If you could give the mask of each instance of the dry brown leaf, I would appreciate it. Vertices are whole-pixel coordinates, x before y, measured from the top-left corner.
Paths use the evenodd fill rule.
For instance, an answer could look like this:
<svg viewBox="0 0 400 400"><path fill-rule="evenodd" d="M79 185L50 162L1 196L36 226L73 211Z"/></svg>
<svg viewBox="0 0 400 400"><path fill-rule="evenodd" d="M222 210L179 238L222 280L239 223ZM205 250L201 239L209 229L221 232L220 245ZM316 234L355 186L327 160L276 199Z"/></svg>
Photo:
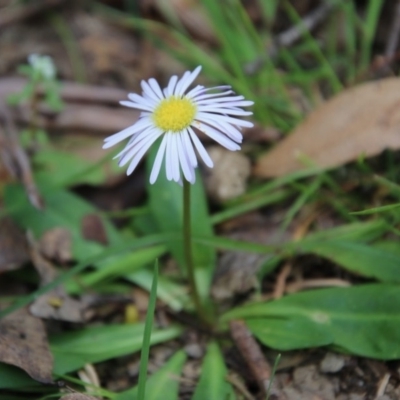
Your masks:
<svg viewBox="0 0 400 400"><path fill-rule="evenodd" d="M72 239L70 231L68 229L60 227L56 227L46 231L42 236L39 244L41 253L47 258L50 259L55 260L60 263L64 264L73 260L72 249Z"/></svg>
<svg viewBox="0 0 400 400"><path fill-rule="evenodd" d="M53 383L52 375L53 363L53 358L49 348L48 342L44 326L41 320L30 315L26 309L21 309L3 318L0 322L0 361L9 364L16 366L22 369L34 379L43 383Z"/></svg>
<svg viewBox="0 0 400 400"><path fill-rule="evenodd" d="M309 160L315 165L324 169L336 167L355 160L360 156L374 156L386 149L400 149L400 78L388 78L379 81L369 82L347 90L323 104L315 110L295 129L293 133L282 141L270 152L259 159L255 169L255 174L264 177L278 177L305 168L304 159Z"/></svg>
<svg viewBox="0 0 400 400"><path fill-rule="evenodd" d="M6 271L18 269L20 267L29 260L29 253L26 238L22 230L9 218L5 217L5 218L0 219L0 273Z"/></svg>
<svg viewBox="0 0 400 400"><path fill-rule="evenodd" d="M87 214L82 218L81 225L82 235L86 240L96 242L105 245L109 244L108 243L107 233L101 219L98 215L94 214Z"/></svg>
<svg viewBox="0 0 400 400"><path fill-rule="evenodd" d="M67 294L62 286L58 286L41 296L32 303L29 309L32 314L38 317L55 319L64 321L75 322L82 322L89 316L84 314L88 306L87 301L74 299ZM40 276L41 284L44 285L48 284L54 280L57 276L57 272L52 264L42 256L38 249L37 244L30 237L30 248L31 258L34 265Z"/></svg>

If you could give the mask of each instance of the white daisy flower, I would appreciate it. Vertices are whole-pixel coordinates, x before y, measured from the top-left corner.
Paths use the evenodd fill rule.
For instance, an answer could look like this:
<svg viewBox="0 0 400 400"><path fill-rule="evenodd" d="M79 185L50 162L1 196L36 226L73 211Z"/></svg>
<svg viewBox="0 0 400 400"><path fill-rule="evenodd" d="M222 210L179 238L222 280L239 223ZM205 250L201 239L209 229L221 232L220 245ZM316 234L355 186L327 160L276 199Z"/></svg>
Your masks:
<svg viewBox="0 0 400 400"><path fill-rule="evenodd" d="M253 114L252 112L244 111L240 107L252 106L253 102L245 100L243 96L234 96L230 86L221 86L210 88L198 85L186 93L188 88L196 78L201 70L200 65L192 72L186 71L180 79L176 76L172 76L166 88L162 90L155 79L140 82L143 92L141 96L133 93L128 94L129 101L120 101L121 105L142 110L140 117L136 123L121 131L106 138L103 148L108 148L128 138L131 138L124 149L115 158L119 158L119 167L130 163L127 170L128 175L132 173L146 152L159 137L163 136L150 176L150 184L154 183L158 176L164 156L167 180L181 181L181 170L185 179L191 183L195 183L195 169L198 165L196 151L201 158L208 167L213 167L213 163L206 150L196 134L196 130L201 131L229 150L234 151L239 150L242 139L241 128L254 126L251 122L237 118Z"/></svg>

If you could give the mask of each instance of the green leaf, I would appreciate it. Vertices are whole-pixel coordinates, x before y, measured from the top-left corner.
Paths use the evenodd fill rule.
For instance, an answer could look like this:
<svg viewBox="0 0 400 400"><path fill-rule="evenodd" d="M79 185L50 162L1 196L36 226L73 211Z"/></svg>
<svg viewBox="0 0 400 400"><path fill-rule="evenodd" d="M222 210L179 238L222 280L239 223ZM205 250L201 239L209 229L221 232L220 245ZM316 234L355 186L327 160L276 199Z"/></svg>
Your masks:
<svg viewBox="0 0 400 400"><path fill-rule="evenodd" d="M40 168L37 176L44 181L51 183L56 186L66 182L70 185L87 183L85 184L99 184L105 181L105 173L104 168L98 168L94 170L90 168L92 163L75 155L62 151L51 149L45 149L35 154L33 161L40 166Z"/></svg>
<svg viewBox="0 0 400 400"><path fill-rule="evenodd" d="M79 276L79 284L74 281L70 281L67 285L67 290L71 293L79 293L91 286L96 285L105 280L109 279L113 279L131 274L148 265L163 254L166 250L166 246L164 244L141 249L125 254L120 254L107 260L96 263L97 270Z"/></svg>
<svg viewBox="0 0 400 400"><path fill-rule="evenodd" d="M143 340L144 326L143 322L136 324L114 325L108 325L97 327L90 327L74 332L69 332L56 335L50 338L51 348L55 359L54 374L61 375L76 370L82 367L87 363L95 363L124 355L131 354L141 349ZM182 329L177 326L171 326L165 329L153 330L151 337L151 344L160 343L177 337L182 333Z"/></svg>
<svg viewBox="0 0 400 400"><path fill-rule="evenodd" d="M281 350L286 350L299 349L327 345L332 343L333 339L329 330L303 318L299 318L293 317L289 319L283 318L271 318L252 318L246 319L246 323L249 329L265 344L273 348Z"/></svg>
<svg viewBox="0 0 400 400"><path fill-rule="evenodd" d="M50 185L39 184L39 189L45 201L45 208L42 210L35 209L29 202L24 189L19 185L10 185L6 187L4 195L4 201L7 209L18 224L24 228L33 232L34 236L38 238L45 232L50 229L58 227L66 228L71 233L73 256L77 259L83 259L99 253L104 250L104 246L96 242L87 240L83 237L82 230L83 221L86 216L95 214L104 228L108 240L110 244L121 242L121 237L115 228L104 217L100 216L98 210L90 204L72 193L59 188L56 189Z"/></svg>
<svg viewBox="0 0 400 400"><path fill-rule="evenodd" d="M252 331L265 345L284 350L332 344L356 355L381 359L395 359L400 357L400 289L400 285L382 284L369 284L346 288L336 288L317 290L290 295L278 300L265 303L257 303L231 310L222 317L223 321L239 318L245 319ZM308 335L315 340L307 340ZM289 329L295 336L287 333ZM278 335L283 335L281 342Z"/></svg>
<svg viewBox="0 0 400 400"><path fill-rule="evenodd" d="M171 234L174 238L169 240L167 244L172 254L184 272L185 267L183 241L180 239L183 235L183 188L178 184L172 181L167 181L165 169L163 165L157 180L153 185L148 184L149 200L151 212L158 225L161 232ZM198 287L200 294L204 301L209 301L209 290L216 262L216 253L214 249L200 243L193 243L192 249ZM192 227L192 234L208 236L209 237L213 235L212 225L208 214L206 198L201 178L197 173L195 184L191 185L191 205ZM149 155L147 162L147 169L150 174L158 148L156 144ZM175 240L178 234L179 240Z"/></svg>
<svg viewBox="0 0 400 400"><path fill-rule="evenodd" d="M215 236L209 237L201 237L196 234L193 238L193 242L197 244L203 244L212 248L219 249L229 250L240 251L259 254L272 254L276 251L286 246L286 244L269 245L265 245L252 242L244 241L237 240L224 237ZM294 246L289 243L290 248Z"/></svg>
<svg viewBox="0 0 400 400"><path fill-rule="evenodd" d="M22 370L14 366L3 363L0 362L0 389L19 389L27 387L39 386L40 384L35 381Z"/></svg>
<svg viewBox="0 0 400 400"><path fill-rule="evenodd" d="M365 242L373 240L379 237L388 229L387 224L384 220L373 220L375 221L363 222L358 222L339 226L331 229L313 233L309 235L301 241L301 245L311 243L311 245L315 242L327 241L331 240L352 241Z"/></svg>
<svg viewBox="0 0 400 400"><path fill-rule="evenodd" d="M400 203L395 203L397 204L383 205L385 206L376 207L364 210L359 211L351 212L352 215L368 215L377 213L381 213L394 210L400 207Z"/></svg>
<svg viewBox="0 0 400 400"><path fill-rule="evenodd" d="M400 254L364 243L345 241L329 241L306 246L302 250L317 254L330 260L351 271L367 277L371 277L386 282L400 282Z"/></svg>
<svg viewBox="0 0 400 400"><path fill-rule="evenodd" d="M12 312L27 305L45 293L46 293L59 285L66 282L77 274L85 269L88 265L92 265L128 251L133 251L148 246L165 242L165 237L159 234L159 235L148 236L136 239L130 243L123 243L119 245L116 245L94 256L89 257L85 259L59 276L48 284L25 296L20 296L8 307L0 311L0 319L8 315Z"/></svg>
<svg viewBox="0 0 400 400"><path fill-rule="evenodd" d="M351 240L365 242L375 239L383 234L387 229L386 221L378 220L377 221L361 223L353 223L328 230L314 233L309 235L301 241L289 242L271 245L265 245L251 242L241 241L223 237L208 237L205 235L199 235L195 231L193 240L195 243L202 244L215 248L229 250L234 250L262 254L273 254L278 251L281 256L283 251L289 254L296 250L306 251L306 249L316 247L321 243L327 242L333 240Z"/></svg>
<svg viewBox="0 0 400 400"><path fill-rule="evenodd" d="M203 361L201 376L192 399L192 400L215 399L222 399L220 400L235 398L233 390L230 384L226 381L227 371L222 354L217 343L211 342L208 346L206 355Z"/></svg>
<svg viewBox="0 0 400 400"><path fill-rule="evenodd" d="M181 349L171 357L165 365L148 379L146 393L146 400L178 400L179 380L184 363L186 360L186 354ZM137 394L138 386L120 393L115 396L112 400L138 400Z"/></svg>
<svg viewBox="0 0 400 400"><path fill-rule="evenodd" d="M188 311L193 309L193 304L188 294L187 287L172 280L165 276L161 275L158 281L157 296L173 310L177 312L181 311L184 309ZM150 291L153 278L153 272L148 269L142 269L126 276L125 277L126 279L149 291Z"/></svg>

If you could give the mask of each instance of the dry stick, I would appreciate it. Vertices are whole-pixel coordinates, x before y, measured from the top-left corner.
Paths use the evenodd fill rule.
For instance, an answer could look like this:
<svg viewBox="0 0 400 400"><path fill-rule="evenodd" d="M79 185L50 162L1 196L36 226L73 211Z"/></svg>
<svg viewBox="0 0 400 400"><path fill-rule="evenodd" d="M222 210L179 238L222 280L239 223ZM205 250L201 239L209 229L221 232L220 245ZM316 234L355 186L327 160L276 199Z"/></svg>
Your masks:
<svg viewBox="0 0 400 400"><path fill-rule="evenodd" d="M78 373L79 378L84 382L89 384L91 385L85 386L85 391L90 394L91 393L95 392L94 388L91 386L100 387L101 385L100 380L96 370L93 364L85 364L83 368Z"/></svg>
<svg viewBox="0 0 400 400"><path fill-rule="evenodd" d="M288 277L292 270L292 266L291 262L287 262L282 268L282 269L278 275L275 285L274 290L272 295L273 299L277 299L281 298L284 294L285 293L286 281Z"/></svg>
<svg viewBox="0 0 400 400"><path fill-rule="evenodd" d="M249 74L254 74L260 69L265 62L267 57L272 58L276 56L280 48L290 46L300 39L305 29L311 31L324 20L335 6L335 1L326 1L302 19L302 22L277 35L273 40L272 45L268 46L266 50L266 54L259 57L255 60L245 66L245 71Z"/></svg>
<svg viewBox="0 0 400 400"><path fill-rule="evenodd" d="M236 375L238 374L229 373L225 378L225 380L231 384L239 393L243 395L244 399L249 400L255 400L255 398L247 389L245 385L241 379Z"/></svg>
<svg viewBox="0 0 400 400"><path fill-rule="evenodd" d="M389 35L385 51L385 58L389 60L393 59L395 55L399 40L400 30L400 0L397 1L396 9L389 34Z"/></svg>
<svg viewBox="0 0 400 400"><path fill-rule="evenodd" d="M292 271L293 267L291 259L285 263L277 277L274 289L272 294L272 298L276 300L280 298L284 295L286 291L286 287L287 279ZM306 235L309 230L310 226L315 219L318 211L314 209L314 211L296 227L294 234L292 235L294 241L298 241L302 239Z"/></svg>
<svg viewBox="0 0 400 400"><path fill-rule="evenodd" d="M122 89L91 85L81 84L69 81L61 81L60 96L64 101L85 103L108 104L118 106L119 101L125 99L127 95L127 91ZM22 91L27 83L27 79L23 78L9 77L0 78L0 98L5 98L11 94ZM38 92L42 95L44 94L43 89L39 87Z"/></svg>
<svg viewBox="0 0 400 400"><path fill-rule="evenodd" d="M390 64L400 58L400 51L396 51L398 46L400 31L400 0L398 0L396 5L396 9L394 15L391 27L388 35L388 39L386 44L386 48L383 56L377 57L374 61L370 69L371 72L376 73L380 76L393 73L390 69Z"/></svg>
<svg viewBox="0 0 400 400"><path fill-rule="evenodd" d="M46 0L42 1L38 1L32 2L28 4L14 7L10 7L3 9L0 15L0 30L14 23L19 22L32 17L42 12L57 6L61 5L66 0Z"/></svg>
<svg viewBox="0 0 400 400"><path fill-rule="evenodd" d="M29 199L32 205L38 209L43 209L44 205L44 202L35 184L28 156L20 145L18 139L17 130L11 117L9 109L4 105L0 105L0 136L1 151L0 155L3 159L6 167L11 175L16 177L23 183ZM5 130L1 131L1 124Z"/></svg>
<svg viewBox="0 0 400 400"><path fill-rule="evenodd" d="M240 353L246 362L255 378L259 387L265 396L267 392L270 384L272 369L271 367L265 358L260 347L245 324L245 322L241 320L230 321L230 329L231 335ZM280 396L280 392L277 388L275 383L272 381L270 393L271 395Z"/></svg>
<svg viewBox="0 0 400 400"><path fill-rule="evenodd" d="M345 280L340 279L336 278L328 278L324 279L317 279L303 280L299 282L295 282L287 285L285 292L288 293L294 293L306 289L326 287L350 287L351 283Z"/></svg>
<svg viewBox="0 0 400 400"><path fill-rule="evenodd" d="M390 373L385 373L385 374L380 381L378 387L375 399L376 400L380 397L384 395L386 388L389 382L390 377L391 377Z"/></svg>
<svg viewBox="0 0 400 400"><path fill-rule="evenodd" d="M379 74L389 74L391 73L389 65L394 61L399 59L400 55L400 52L396 51L398 46L400 31L400 1L398 0L397 2L393 20L389 33L385 51L383 56L377 57L372 66L371 71L379 72Z"/></svg>

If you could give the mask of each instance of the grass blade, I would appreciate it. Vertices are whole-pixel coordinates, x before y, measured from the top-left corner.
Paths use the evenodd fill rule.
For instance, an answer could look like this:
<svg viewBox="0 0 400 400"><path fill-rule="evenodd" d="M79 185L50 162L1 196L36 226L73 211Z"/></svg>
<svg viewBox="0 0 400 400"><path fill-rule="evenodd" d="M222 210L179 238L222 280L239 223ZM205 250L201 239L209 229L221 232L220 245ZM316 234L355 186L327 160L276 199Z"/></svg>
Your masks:
<svg viewBox="0 0 400 400"><path fill-rule="evenodd" d="M145 326L144 331L142 348L140 362L139 375L138 392L138 396L139 400L145 400L145 395L147 375L147 371L149 355L150 347L150 342L154 317L157 295L158 273L158 260L156 260L153 277L153 281L151 289L148 308L146 316Z"/></svg>

